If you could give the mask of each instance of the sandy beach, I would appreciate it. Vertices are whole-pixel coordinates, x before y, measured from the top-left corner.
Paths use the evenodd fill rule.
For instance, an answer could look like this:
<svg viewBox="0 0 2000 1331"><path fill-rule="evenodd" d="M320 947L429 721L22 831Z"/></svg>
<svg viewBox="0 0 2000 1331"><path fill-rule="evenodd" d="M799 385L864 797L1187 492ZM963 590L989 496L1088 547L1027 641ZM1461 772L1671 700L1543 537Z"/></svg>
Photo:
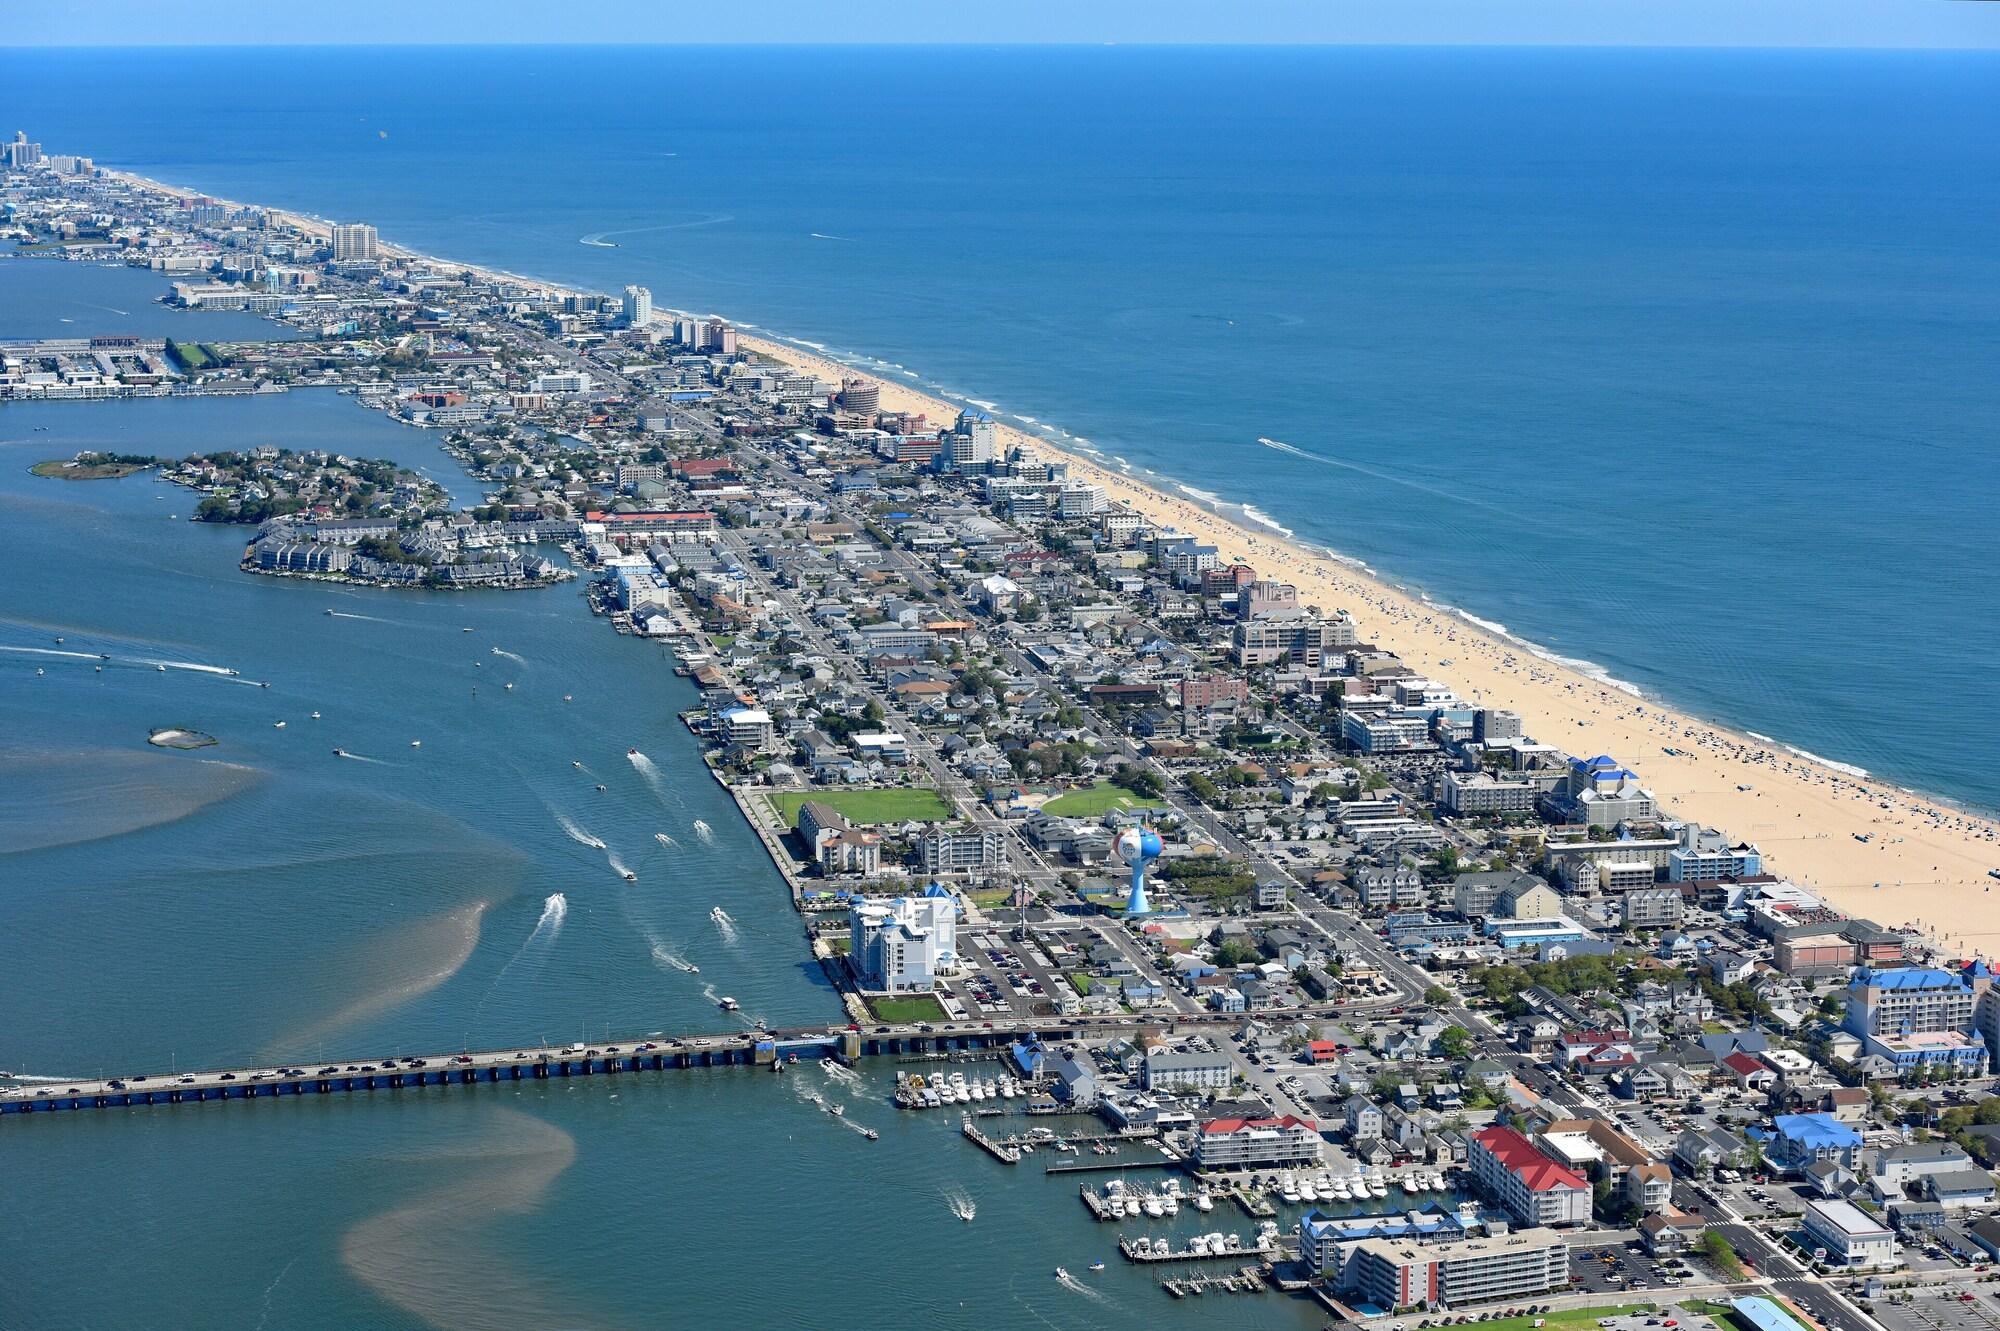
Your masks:
<svg viewBox="0 0 2000 1331"><path fill-rule="evenodd" d="M1365 641L1376 643L1475 702L1517 710L1534 738L1580 754L1609 753L1635 769L1671 812L1760 845L1769 871L1806 885L1843 910L1889 925L1919 925L1948 953L2000 951L2000 899L1986 870L2000 866L2000 825L1935 800L1798 756L1779 745L1673 710L1545 657L1340 561L1119 472L1037 435L1002 425L1002 439L1069 462L1073 477L1103 486L1110 499L1218 548L1225 561L1249 563L1264 576L1295 584L1305 603L1353 612ZM739 331L738 344L834 381L859 371L789 344ZM923 412L935 423L954 420L959 407L875 374L866 376L880 383L883 408Z"/></svg>
<svg viewBox="0 0 2000 1331"><path fill-rule="evenodd" d="M1004 445L1025 445L1069 463L1072 477L1102 486L1111 500L1217 548L1225 561L1251 563L1261 576L1295 584L1304 603L1352 612L1366 641L1374 642L1478 704L1515 709L1534 738L1580 754L1609 753L1635 770L1670 812L1760 845L1767 871L1801 883L1845 911L1888 925L1919 926L1947 954L2000 953L2000 882L1987 874L2000 866L2000 823L1941 801L1796 754L1780 744L1689 715L1585 674L1296 541L1155 487L1033 433L1001 424ZM739 326L738 346L801 368L830 383L860 373L880 384L883 409L922 412L935 424L949 423L961 408L935 396ZM383 251L554 291L572 289L566 284L422 254L383 241ZM187 199L200 193L129 173L106 171L139 187ZM327 222L288 210L268 210L310 234L326 235Z"/></svg>

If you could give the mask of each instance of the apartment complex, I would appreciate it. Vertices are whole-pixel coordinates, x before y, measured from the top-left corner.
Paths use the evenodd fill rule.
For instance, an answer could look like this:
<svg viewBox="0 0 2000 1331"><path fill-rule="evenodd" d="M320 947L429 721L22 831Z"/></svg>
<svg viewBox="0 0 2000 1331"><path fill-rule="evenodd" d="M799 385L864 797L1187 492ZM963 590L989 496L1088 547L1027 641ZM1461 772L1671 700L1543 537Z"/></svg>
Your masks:
<svg viewBox="0 0 2000 1331"><path fill-rule="evenodd" d="M1196 1136L1195 1158L1199 1167L1206 1170L1234 1170L1296 1166L1318 1163L1324 1146L1315 1122L1288 1115L1280 1118L1260 1119L1219 1119L1203 1124Z"/></svg>
<svg viewBox="0 0 2000 1331"><path fill-rule="evenodd" d="M1383 1309L1458 1307L1551 1292L1570 1284L1568 1248L1561 1235L1545 1229L1435 1243L1404 1239L1373 1238L1332 1246L1311 1234L1313 1215L1301 1224L1301 1250L1306 1260L1334 1277L1335 1287L1352 1295L1355 1301Z"/></svg>
<svg viewBox="0 0 2000 1331"><path fill-rule="evenodd" d="M1592 1189L1586 1177L1540 1151L1528 1138L1512 1128L1495 1125L1471 1136L1468 1160L1476 1185L1525 1226L1554 1226L1586 1223L1591 1219Z"/></svg>

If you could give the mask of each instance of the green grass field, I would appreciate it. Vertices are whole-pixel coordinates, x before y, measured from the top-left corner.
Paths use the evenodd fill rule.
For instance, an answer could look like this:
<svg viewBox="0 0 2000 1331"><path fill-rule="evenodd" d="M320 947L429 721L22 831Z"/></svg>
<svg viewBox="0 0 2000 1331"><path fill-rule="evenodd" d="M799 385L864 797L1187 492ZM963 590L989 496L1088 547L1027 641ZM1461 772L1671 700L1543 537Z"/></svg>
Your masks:
<svg viewBox="0 0 2000 1331"><path fill-rule="evenodd" d="M880 1021L894 1023L906 1023L945 1020L946 1014L941 1004L934 998L924 995L868 999L869 1006Z"/></svg>
<svg viewBox="0 0 2000 1331"><path fill-rule="evenodd" d="M1598 1319L1651 1311L1656 1305L1642 1303L1575 1308L1549 1312L1540 1316L1544 1324L1542 1331L1595 1331ZM1474 1324L1482 1331L1533 1331L1537 1317L1529 1315L1478 1322Z"/></svg>
<svg viewBox="0 0 2000 1331"><path fill-rule="evenodd" d="M1139 796L1124 788L1109 782L1099 782L1090 787L1068 792L1048 801L1042 811L1054 816L1092 818L1116 810L1163 808L1164 804L1160 800Z"/></svg>
<svg viewBox="0 0 2000 1331"><path fill-rule="evenodd" d="M840 790L777 793L767 797L788 827L796 828L799 808L807 801L818 801L830 805L853 823L865 825L916 820L930 822L944 821L953 817L950 805L933 790L918 788L896 788L892 789Z"/></svg>

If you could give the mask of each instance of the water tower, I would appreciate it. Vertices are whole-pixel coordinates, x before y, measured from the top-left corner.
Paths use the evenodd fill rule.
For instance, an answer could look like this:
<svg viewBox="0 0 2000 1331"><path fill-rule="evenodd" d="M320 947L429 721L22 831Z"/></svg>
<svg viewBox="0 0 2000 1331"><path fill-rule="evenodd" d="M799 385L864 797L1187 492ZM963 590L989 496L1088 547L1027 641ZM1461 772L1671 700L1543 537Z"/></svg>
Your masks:
<svg viewBox="0 0 2000 1331"><path fill-rule="evenodd" d="M1120 859L1131 867L1131 885L1126 909L1127 915L1142 915L1151 911L1146 894L1145 879L1147 866L1162 853L1162 843L1158 834L1151 827L1131 826L1120 833L1114 841L1113 848Z"/></svg>

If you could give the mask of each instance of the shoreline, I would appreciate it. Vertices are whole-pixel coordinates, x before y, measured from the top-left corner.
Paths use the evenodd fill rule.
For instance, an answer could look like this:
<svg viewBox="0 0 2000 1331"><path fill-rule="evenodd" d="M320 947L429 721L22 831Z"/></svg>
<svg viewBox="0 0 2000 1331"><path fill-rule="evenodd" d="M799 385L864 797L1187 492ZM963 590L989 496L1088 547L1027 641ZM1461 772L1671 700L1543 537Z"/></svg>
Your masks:
<svg viewBox="0 0 2000 1331"><path fill-rule="evenodd" d="M1460 607L1446 605L1352 558L1302 540L1248 503L1231 501L1102 454L1089 441L1049 435L998 420L1002 445L1025 446L1069 464L1072 478L1104 487L1107 499L1218 548L1224 561L1251 563L1261 576L1294 583L1303 603L1355 612L1364 638L1402 658L1411 668L1451 685L1471 702L1518 711L1528 732L1569 752L1608 753L1635 768L1666 810L1762 847L1768 871L1805 885L1840 909L1887 924L1919 926L1946 951L2000 947L2000 911L1962 923L1969 906L1999 882L1987 872L2000 867L2000 826L1991 815L1866 774L1862 769L1659 701L1591 663L1562 657ZM918 411L944 425L962 408L989 409L984 402L911 386L898 374L848 360L760 327L738 323L738 346L837 383L844 375L865 375L879 384L883 409ZM554 293L585 290L572 284L426 254L384 241L384 252ZM218 196L106 167L106 177L177 199ZM325 234L330 223L292 209L264 207L265 213L311 234Z"/></svg>

